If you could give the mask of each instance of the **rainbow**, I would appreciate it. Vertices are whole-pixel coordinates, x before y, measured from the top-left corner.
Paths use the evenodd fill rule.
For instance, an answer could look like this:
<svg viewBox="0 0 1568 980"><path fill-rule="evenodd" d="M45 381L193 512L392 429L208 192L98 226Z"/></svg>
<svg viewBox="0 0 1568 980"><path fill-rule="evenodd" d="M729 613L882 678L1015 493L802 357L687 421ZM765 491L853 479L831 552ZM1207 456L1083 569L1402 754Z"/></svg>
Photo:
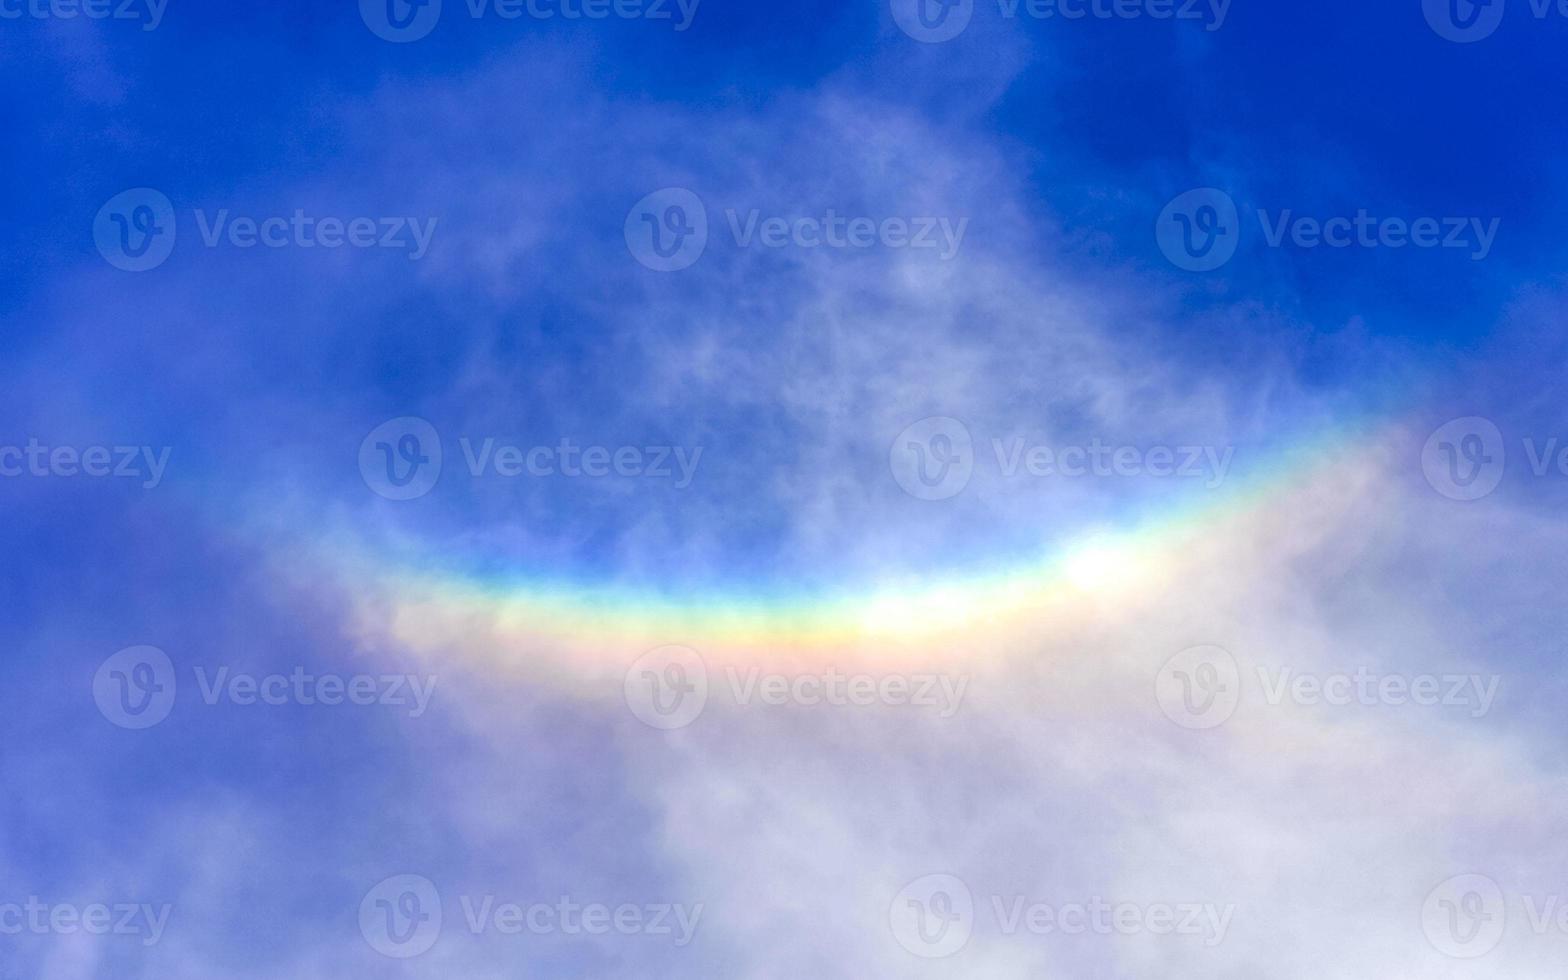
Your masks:
<svg viewBox="0 0 1568 980"><path fill-rule="evenodd" d="M415 542L375 546L342 531L314 547L354 601L363 634L433 654L473 657L486 651L501 666L540 661L540 651L554 651L579 664L623 665L644 650L676 643L736 659L874 661L931 659L952 648L953 639L1059 613L1086 601L1134 603L1138 595L1178 581L1182 564L1284 495L1332 493L1371 442L1363 429L1344 426L1286 451L1230 481L1225 490L1119 529L1092 533L1027 561L972 574L911 576L832 594L803 591L690 590L688 594L655 593L610 582L571 581L522 572L475 573L458 557Z"/></svg>

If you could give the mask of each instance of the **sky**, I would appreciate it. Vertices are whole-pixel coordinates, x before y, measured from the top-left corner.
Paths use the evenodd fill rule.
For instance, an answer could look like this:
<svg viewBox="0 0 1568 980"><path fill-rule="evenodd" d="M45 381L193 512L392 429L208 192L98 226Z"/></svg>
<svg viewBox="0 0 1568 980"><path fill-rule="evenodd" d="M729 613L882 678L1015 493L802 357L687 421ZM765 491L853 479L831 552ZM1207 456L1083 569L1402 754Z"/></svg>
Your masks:
<svg viewBox="0 0 1568 980"><path fill-rule="evenodd" d="M0 0L5 235L0 235L0 650L8 681L0 725L0 980L391 977L1540 978L1560 976L1568 941L1563 649L1568 418L1561 404L1566 197L1553 182L1568 145L1560 80L1568 12L1541 0L1405 0L1284 6L1233 0L805 0L785 8L736 0L289 0L258 6L165 0Z"/></svg>

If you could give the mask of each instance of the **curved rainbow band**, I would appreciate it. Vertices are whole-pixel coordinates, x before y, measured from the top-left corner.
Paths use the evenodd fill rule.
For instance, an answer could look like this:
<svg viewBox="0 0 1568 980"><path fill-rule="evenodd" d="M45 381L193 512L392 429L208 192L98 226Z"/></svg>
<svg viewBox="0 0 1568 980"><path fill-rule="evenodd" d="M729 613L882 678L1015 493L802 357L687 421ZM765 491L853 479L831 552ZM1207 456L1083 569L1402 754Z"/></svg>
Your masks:
<svg viewBox="0 0 1568 980"><path fill-rule="evenodd" d="M1088 537L1029 562L965 577L932 577L832 596L729 594L656 595L607 583L572 583L514 575L468 574L448 557L395 561L359 548L359 559L345 562L337 549L338 566L362 600L366 628L422 649L487 646L504 659L525 658L542 647L570 650L573 658L622 662L644 649L673 643L723 650L737 656L765 651L774 657L822 654L863 659L907 658L955 633L994 629L1021 618L1033 618L1088 596L1119 600L1168 580L1195 541L1219 534L1227 524L1242 521L1284 493L1310 492L1315 479L1339 479L1348 463L1347 447L1366 447L1364 435L1341 430L1290 450L1230 488L1136 526Z"/></svg>

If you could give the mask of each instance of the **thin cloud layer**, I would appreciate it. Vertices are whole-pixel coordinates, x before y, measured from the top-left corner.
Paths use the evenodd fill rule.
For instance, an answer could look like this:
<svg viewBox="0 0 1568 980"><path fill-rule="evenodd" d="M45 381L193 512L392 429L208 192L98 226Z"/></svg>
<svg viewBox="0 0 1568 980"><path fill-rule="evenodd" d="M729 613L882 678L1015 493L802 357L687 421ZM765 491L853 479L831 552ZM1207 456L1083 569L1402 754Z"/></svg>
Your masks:
<svg viewBox="0 0 1568 980"><path fill-rule="evenodd" d="M688 976L1556 976L1564 942L1560 645L1562 421L1550 367L1560 355L1557 204L1518 168L1555 157L1552 109L1502 113L1456 83L1455 59L1538 96L1561 63L1546 26L1516 16L1492 46L1457 47L1413 16L1229 9L1213 28L1141 18L1052 19L980 5L950 42L921 38L901 7L807 5L787 16L707 0L680 33L639 21L476 17L451 2L428 38L387 43L368 7L287 4L237 30L227 11L167 9L150 28L49 16L11 24L1 76L40 97L15 106L15 245L0 246L8 383L0 390L3 624L11 652L0 824L0 971L47 978ZM1475 219L1496 234L1485 251L1314 247L1257 233L1259 212L1324 221L1345 213ZM1200 209L1187 218L1235 253L1209 270L1173 258L1156 220L1187 193L1234 207L1235 229ZM1356 73L1322 72L1322 52L1343 50Z"/></svg>

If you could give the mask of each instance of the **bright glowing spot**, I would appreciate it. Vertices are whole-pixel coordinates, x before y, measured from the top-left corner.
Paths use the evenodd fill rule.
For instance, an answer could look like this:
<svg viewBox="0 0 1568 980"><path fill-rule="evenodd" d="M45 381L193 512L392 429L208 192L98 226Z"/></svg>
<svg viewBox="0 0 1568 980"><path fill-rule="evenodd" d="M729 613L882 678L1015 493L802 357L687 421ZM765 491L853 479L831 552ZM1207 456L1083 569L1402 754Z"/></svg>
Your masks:
<svg viewBox="0 0 1568 980"><path fill-rule="evenodd" d="M961 626L977 613L975 597L960 588L950 587L918 591L899 595L885 594L869 602L861 618L861 628L870 634L915 636Z"/></svg>
<svg viewBox="0 0 1568 980"><path fill-rule="evenodd" d="M1076 588L1086 591L1101 591L1130 583L1142 574L1144 559L1129 545L1109 539L1097 539L1084 544L1069 553L1064 562L1063 569L1066 580Z"/></svg>

